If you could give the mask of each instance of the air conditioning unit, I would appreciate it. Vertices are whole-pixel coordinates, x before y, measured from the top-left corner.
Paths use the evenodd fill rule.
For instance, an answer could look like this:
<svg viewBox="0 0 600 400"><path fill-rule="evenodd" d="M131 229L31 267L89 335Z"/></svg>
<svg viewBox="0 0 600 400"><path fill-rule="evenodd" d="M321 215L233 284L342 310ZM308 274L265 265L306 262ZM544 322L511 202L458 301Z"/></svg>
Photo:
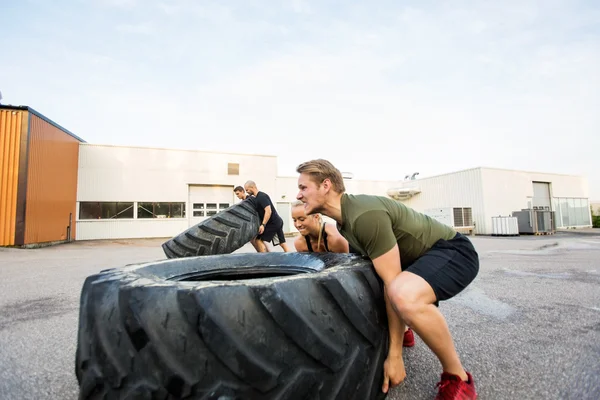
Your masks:
<svg viewBox="0 0 600 400"><path fill-rule="evenodd" d="M443 208L437 208L424 210L424 214L429 216L434 219L447 225L454 228L474 228L472 213L472 209L469 207L445 207Z"/></svg>
<svg viewBox="0 0 600 400"><path fill-rule="evenodd" d="M533 208L534 209L523 209L519 211L514 211L512 214L513 217L517 217L518 221L519 233L542 234L552 234L556 232L555 214L553 211L537 209Z"/></svg>

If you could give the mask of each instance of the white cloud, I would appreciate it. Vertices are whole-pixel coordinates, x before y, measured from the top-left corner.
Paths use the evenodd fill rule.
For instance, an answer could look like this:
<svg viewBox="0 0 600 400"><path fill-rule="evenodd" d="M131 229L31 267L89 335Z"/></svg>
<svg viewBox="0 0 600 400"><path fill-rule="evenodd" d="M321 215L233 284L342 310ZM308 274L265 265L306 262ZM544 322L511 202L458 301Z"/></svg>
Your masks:
<svg viewBox="0 0 600 400"><path fill-rule="evenodd" d="M137 34L148 35L155 33L155 29L151 23L145 22L147 23L129 24L123 24L117 25L116 30L120 32Z"/></svg>
<svg viewBox="0 0 600 400"><path fill-rule="evenodd" d="M296 13L305 14L311 14L313 11L312 7L309 5L308 1L304 0L291 0L292 2L292 8Z"/></svg>

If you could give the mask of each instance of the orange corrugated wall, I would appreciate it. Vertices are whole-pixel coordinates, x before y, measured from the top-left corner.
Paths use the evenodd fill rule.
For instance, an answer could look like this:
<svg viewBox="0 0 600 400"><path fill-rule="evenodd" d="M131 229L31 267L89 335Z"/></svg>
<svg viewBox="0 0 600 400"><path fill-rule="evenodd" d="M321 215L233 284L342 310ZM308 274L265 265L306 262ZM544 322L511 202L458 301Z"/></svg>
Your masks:
<svg viewBox="0 0 600 400"><path fill-rule="evenodd" d="M72 226L71 239L75 240L75 221L78 165L79 141L48 122L31 113L30 126L27 191L24 244L31 244L66 240L70 212L72 217Z"/></svg>
<svg viewBox="0 0 600 400"><path fill-rule="evenodd" d="M23 125L23 120L26 116L27 112L16 110L0 110L0 246L7 246L14 245L15 241L16 212L17 206L17 198L20 152L21 132Z"/></svg>

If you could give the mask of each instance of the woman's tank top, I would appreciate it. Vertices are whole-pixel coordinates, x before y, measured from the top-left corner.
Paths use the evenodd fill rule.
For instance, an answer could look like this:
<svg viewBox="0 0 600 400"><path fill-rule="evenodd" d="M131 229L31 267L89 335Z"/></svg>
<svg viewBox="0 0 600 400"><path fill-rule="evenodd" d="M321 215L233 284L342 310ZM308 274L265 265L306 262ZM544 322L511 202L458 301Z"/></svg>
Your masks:
<svg viewBox="0 0 600 400"><path fill-rule="evenodd" d="M321 231L321 235L325 248L327 252L330 252L327 241L327 234L325 230L325 227L326 223L323 223ZM311 242L309 237L305 235L305 238L307 246L309 252L315 252L312 248Z"/></svg>

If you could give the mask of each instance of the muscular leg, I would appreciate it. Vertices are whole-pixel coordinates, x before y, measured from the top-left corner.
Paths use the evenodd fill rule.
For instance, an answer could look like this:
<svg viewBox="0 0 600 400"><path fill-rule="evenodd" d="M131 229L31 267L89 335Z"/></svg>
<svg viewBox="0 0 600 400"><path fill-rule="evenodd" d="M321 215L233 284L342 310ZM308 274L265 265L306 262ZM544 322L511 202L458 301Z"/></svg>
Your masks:
<svg viewBox="0 0 600 400"><path fill-rule="evenodd" d="M261 240L261 241L258 242L262 245L262 251L260 252L270 252L269 248L267 244L267 242L265 242Z"/></svg>
<svg viewBox="0 0 600 400"><path fill-rule="evenodd" d="M403 271L389 285L389 296L395 309L403 320L412 328L439 359L445 372L457 375L466 381L468 378L456 351L450 332L445 319L439 310L434 304L436 300L436 296L430 285L422 277L407 271Z"/></svg>
<svg viewBox="0 0 600 400"><path fill-rule="evenodd" d="M287 243L282 243L280 244L282 248L284 251L285 252L290 252L289 245L288 247Z"/></svg>
<svg viewBox="0 0 600 400"><path fill-rule="evenodd" d="M257 252L261 253L262 252L268 252L268 249L265 243L261 239L255 238L254 241L253 245L254 245L257 251Z"/></svg>
<svg viewBox="0 0 600 400"><path fill-rule="evenodd" d="M259 244L257 242L259 241L255 238L250 241L253 246L257 252L261 252L261 248Z"/></svg>

